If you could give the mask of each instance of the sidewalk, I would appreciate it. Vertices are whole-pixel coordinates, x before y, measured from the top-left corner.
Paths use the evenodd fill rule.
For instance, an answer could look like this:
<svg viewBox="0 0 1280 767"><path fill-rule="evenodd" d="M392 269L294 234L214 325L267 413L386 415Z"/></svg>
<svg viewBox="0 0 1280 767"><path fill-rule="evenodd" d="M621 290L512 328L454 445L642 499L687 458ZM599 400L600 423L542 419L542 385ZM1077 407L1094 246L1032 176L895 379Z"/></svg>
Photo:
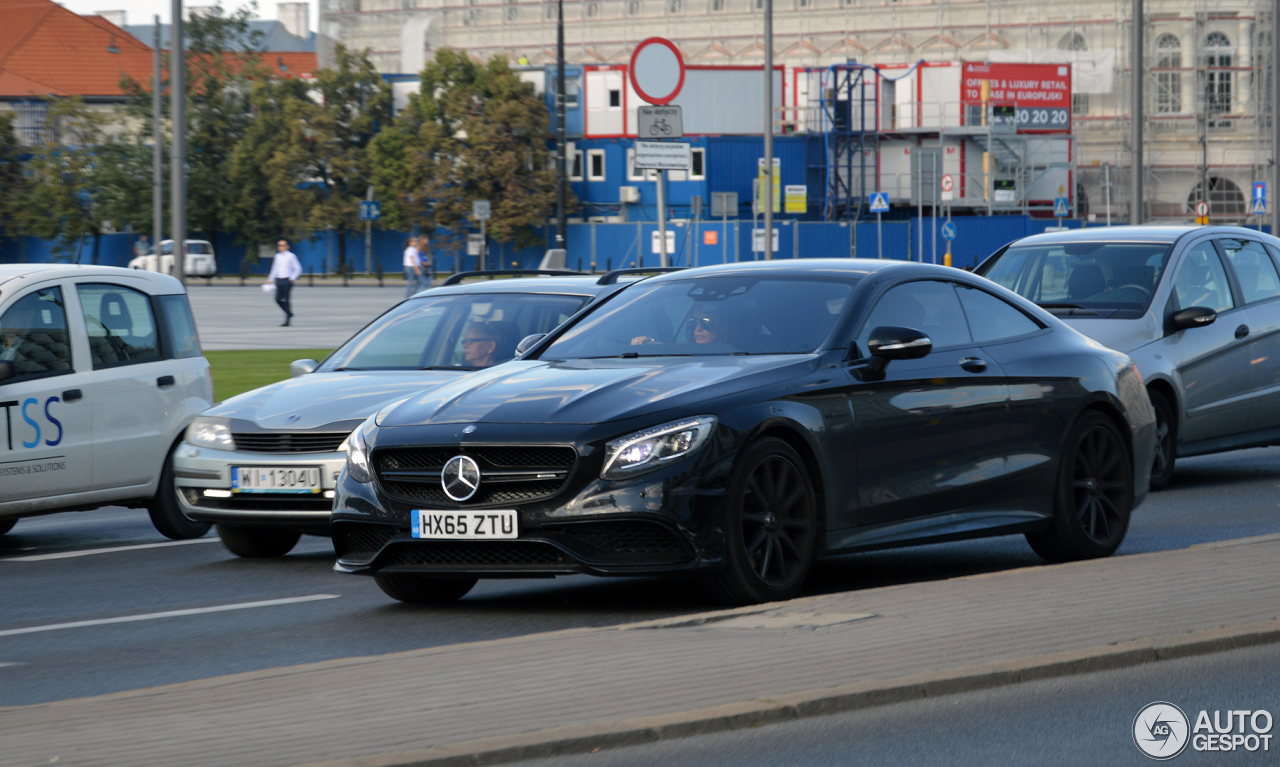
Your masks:
<svg viewBox="0 0 1280 767"><path fill-rule="evenodd" d="M618 627L572 630L242 674L92 698L0 710L0 760L7 765L290 765L322 763L361 766L490 763L669 737L1053 676L1142 663L1280 639L1280 534L1178 550L805 598L786 603Z"/></svg>

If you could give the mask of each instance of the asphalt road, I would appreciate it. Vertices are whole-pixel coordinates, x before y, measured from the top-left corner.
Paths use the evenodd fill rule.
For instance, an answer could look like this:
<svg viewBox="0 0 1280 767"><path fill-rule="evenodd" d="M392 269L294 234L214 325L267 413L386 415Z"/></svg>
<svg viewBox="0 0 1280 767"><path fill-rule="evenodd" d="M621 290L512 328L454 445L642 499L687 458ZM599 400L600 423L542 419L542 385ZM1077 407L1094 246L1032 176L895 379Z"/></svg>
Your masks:
<svg viewBox="0 0 1280 767"><path fill-rule="evenodd" d="M585 755L527 762L527 767L761 767L843 767L895 765L918 767L985 767L990 765L1136 767L1154 763L1135 746L1131 732L1135 717L1149 702L1173 702L1188 716L1193 729L1201 709L1225 723L1227 710L1263 711L1280 716L1280 644L1250 649L910 702L746 730L669 741ZM1269 750L1225 752L1195 752L1194 741L1172 761L1178 765L1263 765L1280 763L1280 743L1273 723Z"/></svg>
<svg viewBox="0 0 1280 767"><path fill-rule="evenodd" d="M206 286L194 279L188 287L189 297L200 334L202 347L207 350L252 349L327 349L346 340L370 321L404 298L404 284L388 283L387 287L342 287L338 284L307 286L305 277L295 285L290 299L294 315L290 327L280 327L285 315L274 302L274 295L261 291L262 280L261 276L244 287L225 285Z"/></svg>
<svg viewBox="0 0 1280 767"><path fill-rule="evenodd" d="M336 658L369 655L575 627L609 625L715 608L686 583L650 579L606 580L579 576L550 580L484 581L460 603L442 608L411 607L390 601L370 579L332 574L332 552L326 539L306 538L293 554L277 560L241 560L213 540L173 543L158 536L143 511L106 509L22 520L0 543L0 706L36 703ZM1198 543L1280 532L1280 448L1185 460L1172 489L1155 495L1135 515L1121 555L1186 547ZM850 556L818 567L808 591L851 590L1022 567L1039 563L1020 536Z"/></svg>

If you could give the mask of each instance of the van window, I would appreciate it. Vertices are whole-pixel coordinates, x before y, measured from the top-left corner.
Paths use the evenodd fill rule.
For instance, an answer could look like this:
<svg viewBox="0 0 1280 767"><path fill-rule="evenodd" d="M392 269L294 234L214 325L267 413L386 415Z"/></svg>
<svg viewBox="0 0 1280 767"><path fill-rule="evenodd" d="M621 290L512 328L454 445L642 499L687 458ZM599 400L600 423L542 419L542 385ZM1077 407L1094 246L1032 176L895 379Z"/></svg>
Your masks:
<svg viewBox="0 0 1280 767"><path fill-rule="evenodd" d="M126 287L108 284L81 284L77 287L86 322L94 370L124 364L157 360L161 358L156 324L150 301L145 294Z"/></svg>
<svg viewBox="0 0 1280 767"><path fill-rule="evenodd" d="M198 357L202 355L197 329L192 315L187 296L183 295L169 295L158 297L164 319L168 342L167 346L170 351L169 357L179 359Z"/></svg>
<svg viewBox="0 0 1280 767"><path fill-rule="evenodd" d="M8 381L39 377L73 370L69 335L61 290L55 287L32 292L16 301L0 318L0 361L13 363L15 377Z"/></svg>

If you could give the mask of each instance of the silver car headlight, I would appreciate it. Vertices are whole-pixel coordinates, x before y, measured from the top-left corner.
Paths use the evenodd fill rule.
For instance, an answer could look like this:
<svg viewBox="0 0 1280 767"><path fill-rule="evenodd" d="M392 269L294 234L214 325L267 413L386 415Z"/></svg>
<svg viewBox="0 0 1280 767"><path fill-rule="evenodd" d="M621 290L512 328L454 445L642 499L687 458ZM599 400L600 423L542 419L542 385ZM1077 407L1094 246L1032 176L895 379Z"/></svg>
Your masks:
<svg viewBox="0 0 1280 767"><path fill-rule="evenodd" d="M348 474L353 480L363 483L370 482L372 478L369 459L369 449L368 436L375 427L374 422L375 416L371 416L344 441L347 456L347 462L346 466Z"/></svg>
<svg viewBox="0 0 1280 767"><path fill-rule="evenodd" d="M601 475L605 479L621 479L643 473L675 460L689 456L702 446L717 424L715 416L700 416L675 421L645 430L608 442L606 446L605 463Z"/></svg>
<svg viewBox="0 0 1280 767"><path fill-rule="evenodd" d="M228 451L236 449L229 419L213 417L198 416L190 423L185 432L184 439L189 445Z"/></svg>

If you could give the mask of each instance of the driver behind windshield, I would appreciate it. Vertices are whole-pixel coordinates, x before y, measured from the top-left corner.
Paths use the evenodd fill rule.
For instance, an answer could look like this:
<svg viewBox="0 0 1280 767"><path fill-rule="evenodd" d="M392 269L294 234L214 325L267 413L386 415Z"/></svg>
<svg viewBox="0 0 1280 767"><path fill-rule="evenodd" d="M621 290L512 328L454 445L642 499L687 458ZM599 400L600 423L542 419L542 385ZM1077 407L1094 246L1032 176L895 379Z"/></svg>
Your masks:
<svg viewBox="0 0 1280 767"><path fill-rule="evenodd" d="M692 340L697 344L717 343L722 344L730 343L730 314L722 305L695 305L686 321L690 327ZM655 342L652 337L643 335L632 338L631 345L638 345Z"/></svg>
<svg viewBox="0 0 1280 767"><path fill-rule="evenodd" d="M470 367L486 368L514 358L514 345L511 339L512 334L506 322L494 321L489 322L473 321L467 326L461 341L465 364Z"/></svg>

